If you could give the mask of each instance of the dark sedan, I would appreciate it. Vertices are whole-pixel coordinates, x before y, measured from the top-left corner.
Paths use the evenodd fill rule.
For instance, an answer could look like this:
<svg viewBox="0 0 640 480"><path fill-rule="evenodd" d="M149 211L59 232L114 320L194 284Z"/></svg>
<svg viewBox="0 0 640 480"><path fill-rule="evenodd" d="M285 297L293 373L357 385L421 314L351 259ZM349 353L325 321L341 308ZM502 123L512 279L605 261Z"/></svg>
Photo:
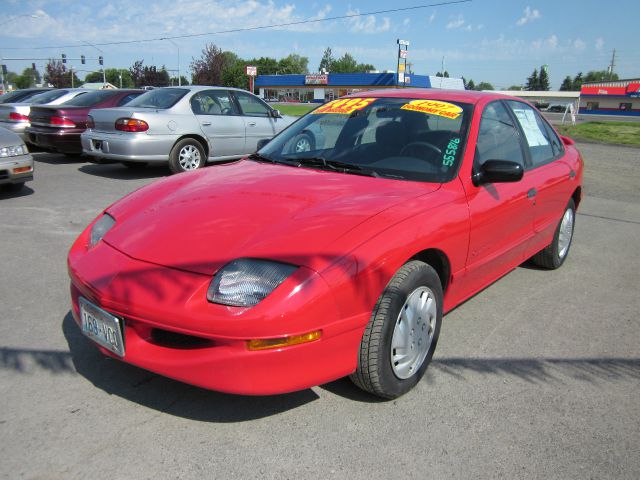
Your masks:
<svg viewBox="0 0 640 480"><path fill-rule="evenodd" d="M100 90L80 96L54 107L32 107L29 117L31 126L26 129L28 141L38 147L67 154L82 154L82 147L80 141L80 134L86 130L88 113L93 109L123 106L134 98L143 93L143 90L122 90Z"/></svg>
<svg viewBox="0 0 640 480"><path fill-rule="evenodd" d="M0 104L8 103L12 103L25 102L30 98L36 95L52 90L52 88L29 88L23 89L16 90L0 95Z"/></svg>

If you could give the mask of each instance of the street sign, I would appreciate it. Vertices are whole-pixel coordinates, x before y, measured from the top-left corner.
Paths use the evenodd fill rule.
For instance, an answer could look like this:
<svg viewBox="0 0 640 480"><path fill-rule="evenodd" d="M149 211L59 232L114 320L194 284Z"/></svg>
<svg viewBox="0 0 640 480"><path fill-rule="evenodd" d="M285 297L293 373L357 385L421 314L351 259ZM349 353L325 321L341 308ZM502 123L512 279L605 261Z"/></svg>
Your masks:
<svg viewBox="0 0 640 480"><path fill-rule="evenodd" d="M408 50L399 50L399 54L400 58L405 59L406 59L408 54Z"/></svg>
<svg viewBox="0 0 640 480"><path fill-rule="evenodd" d="M397 41L398 45L410 46L410 42L407 40L403 40L399 39Z"/></svg>
<svg viewBox="0 0 640 480"><path fill-rule="evenodd" d="M257 67L255 66L246 66L246 75L251 76L256 76L257 74Z"/></svg>

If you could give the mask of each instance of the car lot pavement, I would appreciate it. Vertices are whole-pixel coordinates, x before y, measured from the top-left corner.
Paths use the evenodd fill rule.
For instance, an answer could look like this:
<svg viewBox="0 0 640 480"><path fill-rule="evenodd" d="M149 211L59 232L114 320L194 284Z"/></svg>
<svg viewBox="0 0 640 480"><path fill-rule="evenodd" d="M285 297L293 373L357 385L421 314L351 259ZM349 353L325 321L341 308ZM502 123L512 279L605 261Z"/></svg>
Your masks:
<svg viewBox="0 0 640 480"><path fill-rule="evenodd" d="M381 403L358 390L345 379L296 393L271 397L232 396L191 387L103 357L81 334L70 317L65 257L71 243L82 228L113 200L168 173L164 168L131 171L119 165L97 165L55 154L36 152L36 176L21 194L0 193L0 299L0 479L328 478L575 479L640 479L640 360L639 349L640 273L637 251L640 240L640 149L582 144L586 166L585 197L578 214L573 248L565 265L554 273L523 265L446 316L434 360L422 382L404 397Z"/></svg>

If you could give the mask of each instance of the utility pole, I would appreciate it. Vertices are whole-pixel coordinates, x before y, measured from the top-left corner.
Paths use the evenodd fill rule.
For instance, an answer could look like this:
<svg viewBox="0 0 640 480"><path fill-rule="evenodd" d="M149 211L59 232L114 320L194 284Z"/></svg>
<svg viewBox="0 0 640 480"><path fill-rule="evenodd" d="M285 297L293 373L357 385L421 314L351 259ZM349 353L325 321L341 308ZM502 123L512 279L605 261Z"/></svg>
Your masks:
<svg viewBox="0 0 640 480"><path fill-rule="evenodd" d="M608 69L609 71L609 80L612 80L614 67L615 65L615 61L616 51L614 47L613 51L610 65Z"/></svg>

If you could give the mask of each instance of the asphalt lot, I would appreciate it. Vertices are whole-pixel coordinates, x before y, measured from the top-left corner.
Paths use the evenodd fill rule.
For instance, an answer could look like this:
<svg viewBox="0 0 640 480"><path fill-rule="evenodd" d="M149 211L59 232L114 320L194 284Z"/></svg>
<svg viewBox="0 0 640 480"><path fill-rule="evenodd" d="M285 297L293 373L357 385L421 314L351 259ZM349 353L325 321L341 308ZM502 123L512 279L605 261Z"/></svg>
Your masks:
<svg viewBox="0 0 640 480"><path fill-rule="evenodd" d="M382 403L360 392L346 379L293 394L270 397L242 397L216 393L181 384L104 357L82 335L71 319L65 258L70 245L82 228L113 200L168 173L163 167L133 172L119 165L97 165L55 154L36 153L36 177L21 194L0 193L0 299L0 478L14 479L332 478L509 479L640 479L640 320L640 274L637 250L640 239L640 149L581 144L586 163L585 198L579 211L573 247L565 266L551 273L523 265L446 316L434 360L422 382L404 398Z"/></svg>

